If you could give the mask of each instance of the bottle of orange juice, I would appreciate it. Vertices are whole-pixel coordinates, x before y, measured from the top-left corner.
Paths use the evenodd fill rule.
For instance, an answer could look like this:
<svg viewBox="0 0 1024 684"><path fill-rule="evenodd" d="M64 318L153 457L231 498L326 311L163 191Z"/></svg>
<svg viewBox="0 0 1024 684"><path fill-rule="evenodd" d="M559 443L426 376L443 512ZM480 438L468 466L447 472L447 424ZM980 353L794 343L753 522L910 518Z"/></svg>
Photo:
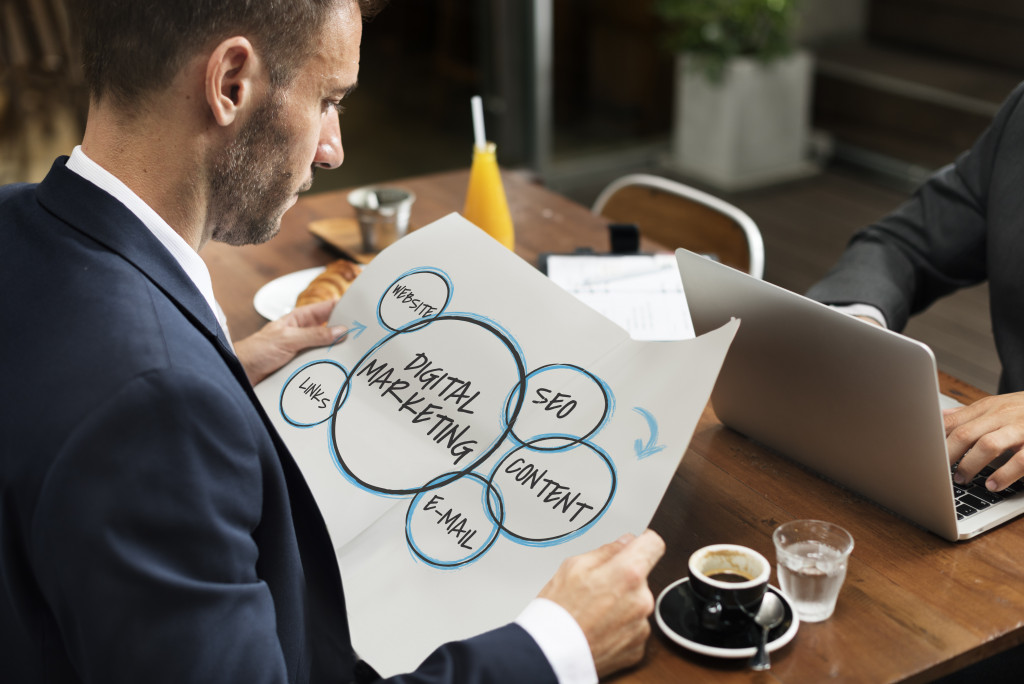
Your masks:
<svg viewBox="0 0 1024 684"><path fill-rule="evenodd" d="M514 229L496 158L496 144L488 141L484 146L475 145L463 215L467 219L482 229L510 249L514 249Z"/></svg>

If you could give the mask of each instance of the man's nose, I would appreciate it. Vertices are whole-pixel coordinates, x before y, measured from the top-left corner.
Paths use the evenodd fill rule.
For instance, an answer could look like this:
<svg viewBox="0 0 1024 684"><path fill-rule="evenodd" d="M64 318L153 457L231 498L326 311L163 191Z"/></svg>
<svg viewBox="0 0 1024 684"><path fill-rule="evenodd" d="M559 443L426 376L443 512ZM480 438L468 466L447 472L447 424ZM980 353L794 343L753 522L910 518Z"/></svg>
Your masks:
<svg viewBox="0 0 1024 684"><path fill-rule="evenodd" d="M316 154L313 161L314 165L319 168L332 169L337 168L342 164L344 157L340 129L340 122L338 113L332 108L331 112L326 117L321 128L320 135L317 145Z"/></svg>

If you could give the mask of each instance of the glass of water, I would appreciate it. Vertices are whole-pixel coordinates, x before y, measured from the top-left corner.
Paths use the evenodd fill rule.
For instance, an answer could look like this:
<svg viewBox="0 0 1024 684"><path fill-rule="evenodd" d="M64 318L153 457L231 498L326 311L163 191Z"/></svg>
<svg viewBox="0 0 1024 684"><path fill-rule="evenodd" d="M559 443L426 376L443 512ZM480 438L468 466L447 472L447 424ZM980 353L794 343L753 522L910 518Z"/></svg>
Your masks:
<svg viewBox="0 0 1024 684"><path fill-rule="evenodd" d="M827 619L833 614L838 596L846 575L848 559L854 545L853 537L844 529L832 523L814 520L797 520L782 524L774 530L773 537L776 553L777 571L782 591L791 599L801 620L808 622L819 622Z"/></svg>

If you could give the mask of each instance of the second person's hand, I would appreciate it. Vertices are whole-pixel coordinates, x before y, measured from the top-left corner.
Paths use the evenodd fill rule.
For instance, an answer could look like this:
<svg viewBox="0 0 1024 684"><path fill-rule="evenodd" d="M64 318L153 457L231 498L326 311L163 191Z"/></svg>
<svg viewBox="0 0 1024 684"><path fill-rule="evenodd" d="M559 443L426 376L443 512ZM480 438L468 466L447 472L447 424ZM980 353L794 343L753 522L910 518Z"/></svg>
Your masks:
<svg viewBox="0 0 1024 684"><path fill-rule="evenodd" d="M960 460L953 478L959 484L970 482L986 465L1009 451L1012 456L987 479L985 487L991 491L1000 491L1024 475L1024 393L1020 392L986 397L970 405L944 411L944 421L947 438L947 447L952 464Z"/></svg>

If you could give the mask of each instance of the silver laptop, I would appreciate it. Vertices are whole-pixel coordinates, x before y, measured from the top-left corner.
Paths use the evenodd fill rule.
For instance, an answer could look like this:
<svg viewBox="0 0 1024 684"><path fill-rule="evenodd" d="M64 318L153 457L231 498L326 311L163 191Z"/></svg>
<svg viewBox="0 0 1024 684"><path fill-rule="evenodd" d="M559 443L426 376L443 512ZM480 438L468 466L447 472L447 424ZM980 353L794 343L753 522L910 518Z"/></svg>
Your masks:
<svg viewBox="0 0 1024 684"><path fill-rule="evenodd" d="M733 429L948 540L971 538L1024 512L1024 485L1015 485L1013 491L995 497L981 486L956 487L952 482L940 409L956 403L940 395L934 354L925 344L855 319L819 303L682 249L676 252L685 294L697 335L717 328L734 317L742 320L712 394L712 405L721 422Z"/></svg>

